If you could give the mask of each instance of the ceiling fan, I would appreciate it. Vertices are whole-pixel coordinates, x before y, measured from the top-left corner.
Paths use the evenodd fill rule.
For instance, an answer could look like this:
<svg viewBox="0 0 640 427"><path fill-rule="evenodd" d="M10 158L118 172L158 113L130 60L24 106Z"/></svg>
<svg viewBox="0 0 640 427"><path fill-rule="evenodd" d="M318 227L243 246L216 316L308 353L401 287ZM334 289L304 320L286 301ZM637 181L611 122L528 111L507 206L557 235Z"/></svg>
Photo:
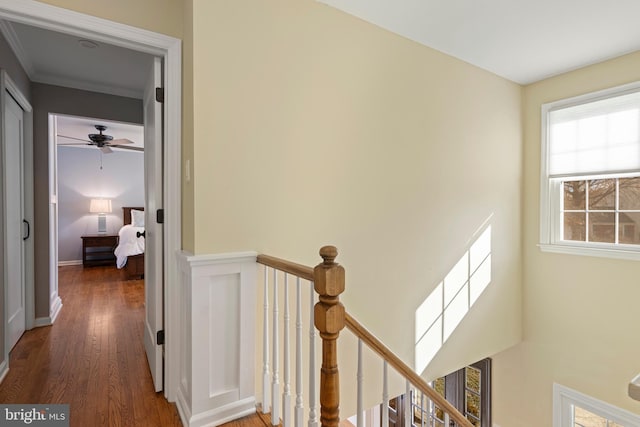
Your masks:
<svg viewBox="0 0 640 427"><path fill-rule="evenodd" d="M114 152L110 147L136 151L144 151L143 147L127 146L127 144L134 144L134 142L126 138L118 139L113 139L113 136L102 133L108 128L103 125L95 125L95 128L100 132L97 134L88 134L88 140L64 135L57 135L58 137L80 141L78 142L58 143L58 145L92 145L98 147L103 153L108 154Z"/></svg>

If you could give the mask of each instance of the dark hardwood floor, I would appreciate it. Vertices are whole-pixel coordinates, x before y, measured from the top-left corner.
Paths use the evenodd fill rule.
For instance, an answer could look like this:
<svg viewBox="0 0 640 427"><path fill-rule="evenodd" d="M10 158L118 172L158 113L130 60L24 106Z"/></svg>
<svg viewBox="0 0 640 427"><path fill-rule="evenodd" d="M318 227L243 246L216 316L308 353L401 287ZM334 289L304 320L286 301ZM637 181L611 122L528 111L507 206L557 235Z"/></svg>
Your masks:
<svg viewBox="0 0 640 427"><path fill-rule="evenodd" d="M147 364L143 342L144 280L124 281L123 272L113 267L95 267L69 266L59 268L59 293L63 302L62 310L54 326L37 328L26 332L10 354L10 371L0 386L0 403L70 403L70 425L79 427L92 426L182 426L175 405L167 402L162 393L155 393Z"/></svg>

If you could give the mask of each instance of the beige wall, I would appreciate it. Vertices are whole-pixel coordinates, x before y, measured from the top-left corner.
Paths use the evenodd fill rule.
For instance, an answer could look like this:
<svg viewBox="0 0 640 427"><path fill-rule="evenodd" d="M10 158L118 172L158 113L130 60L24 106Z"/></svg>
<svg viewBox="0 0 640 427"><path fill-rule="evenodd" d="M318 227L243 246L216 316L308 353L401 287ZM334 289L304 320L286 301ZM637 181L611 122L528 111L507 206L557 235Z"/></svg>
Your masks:
<svg viewBox="0 0 640 427"><path fill-rule="evenodd" d="M110 20L179 38L183 37L183 0L111 0L107 1L101 0L37 0L41 2Z"/></svg>
<svg viewBox="0 0 640 427"><path fill-rule="evenodd" d="M627 382L639 372L640 343L638 339L637 303L640 299L640 288L638 284L639 262L547 253L543 253L537 248L539 227L540 107L544 103L640 80L640 52L569 73L528 86L524 90L524 252L524 342L517 347L494 358L495 362L513 375L496 377L496 421L503 426L532 426L551 425L552 405L552 383L557 382L636 413L640 413L640 404L626 396ZM518 402L514 395L519 395L523 399Z"/></svg>
<svg viewBox="0 0 640 427"><path fill-rule="evenodd" d="M194 168L193 159L194 144L193 138L193 27L193 0L184 0L184 27L183 50L183 101L182 110L183 114L182 127L182 160L186 173L187 165L192 179L187 180L183 172L182 189L182 248L191 253L195 252L194 231L194 187L193 172Z"/></svg>
<svg viewBox="0 0 640 427"><path fill-rule="evenodd" d="M521 88L517 85L311 0L237 1L193 1L195 230L195 250L199 254L255 250L309 264L318 263L317 248L331 242L342 251L338 260L347 267L346 306L408 362L413 363L415 310L470 246L478 229L488 221L492 226L493 274L490 286L433 363L428 375L445 373L517 343L521 335L520 191L521 187Z"/></svg>

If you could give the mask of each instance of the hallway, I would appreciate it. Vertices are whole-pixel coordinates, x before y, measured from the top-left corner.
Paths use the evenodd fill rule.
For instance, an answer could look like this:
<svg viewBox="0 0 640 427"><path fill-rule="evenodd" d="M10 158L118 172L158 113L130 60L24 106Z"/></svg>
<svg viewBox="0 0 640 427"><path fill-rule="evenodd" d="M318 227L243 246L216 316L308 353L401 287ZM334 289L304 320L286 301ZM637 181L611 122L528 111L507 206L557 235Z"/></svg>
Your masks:
<svg viewBox="0 0 640 427"><path fill-rule="evenodd" d="M162 393L154 393L143 345L144 280L123 281L123 272L113 267L84 268L80 266L59 267L59 292L63 302L61 313L53 326L38 328L26 332L10 354L10 371L0 386L0 403L61 403L70 405L70 426L181 426L175 404L167 402Z"/></svg>

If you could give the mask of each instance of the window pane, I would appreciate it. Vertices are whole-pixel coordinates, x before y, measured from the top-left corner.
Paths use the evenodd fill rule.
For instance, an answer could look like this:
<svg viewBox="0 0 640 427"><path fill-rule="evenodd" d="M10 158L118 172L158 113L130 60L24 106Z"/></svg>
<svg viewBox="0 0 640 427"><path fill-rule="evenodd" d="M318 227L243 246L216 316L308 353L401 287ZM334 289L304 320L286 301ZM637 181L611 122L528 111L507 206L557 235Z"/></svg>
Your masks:
<svg viewBox="0 0 640 427"><path fill-rule="evenodd" d="M564 213L564 232L563 239L566 240L582 241L586 241L586 221L585 223L586 213Z"/></svg>
<svg viewBox="0 0 640 427"><path fill-rule="evenodd" d="M440 408L436 406L435 407L435 414L436 420L444 420L444 411Z"/></svg>
<svg viewBox="0 0 640 427"><path fill-rule="evenodd" d="M473 418L469 416L467 418L473 426L477 427L481 427L481 423L480 421Z"/></svg>
<svg viewBox="0 0 640 427"><path fill-rule="evenodd" d="M465 407L466 413L470 414L476 417L476 418L480 418L480 396L473 393L468 390L465 390Z"/></svg>
<svg viewBox="0 0 640 427"><path fill-rule="evenodd" d="M574 408L574 422L576 427L607 427L607 420L580 407L576 406Z"/></svg>
<svg viewBox="0 0 640 427"><path fill-rule="evenodd" d="M388 403L388 407L391 409L395 410L396 408L396 404L397 398L392 398Z"/></svg>
<svg viewBox="0 0 640 427"><path fill-rule="evenodd" d="M619 204L621 210L640 210L640 177L636 177L634 178L621 178L619 181Z"/></svg>
<svg viewBox="0 0 640 427"><path fill-rule="evenodd" d="M466 388L475 391L476 393L480 393L480 370L474 368L469 366L465 367L465 372Z"/></svg>
<svg viewBox="0 0 640 427"><path fill-rule="evenodd" d="M589 241L594 242L598 242L615 243L615 213L589 213Z"/></svg>
<svg viewBox="0 0 640 427"><path fill-rule="evenodd" d="M628 244L640 244L640 213L636 212L634 213L629 212L625 213L619 213L619 243Z"/></svg>
<svg viewBox="0 0 640 427"><path fill-rule="evenodd" d="M598 179L589 181L589 208L596 210L615 210L615 191L616 187L615 183L615 179Z"/></svg>
<svg viewBox="0 0 640 427"><path fill-rule="evenodd" d="M586 192L586 181L569 181L564 183L564 210L585 210Z"/></svg>
<svg viewBox="0 0 640 427"><path fill-rule="evenodd" d="M438 392L441 396L445 397L445 379L446 378L442 377L437 379L433 382L433 387L437 393Z"/></svg>

